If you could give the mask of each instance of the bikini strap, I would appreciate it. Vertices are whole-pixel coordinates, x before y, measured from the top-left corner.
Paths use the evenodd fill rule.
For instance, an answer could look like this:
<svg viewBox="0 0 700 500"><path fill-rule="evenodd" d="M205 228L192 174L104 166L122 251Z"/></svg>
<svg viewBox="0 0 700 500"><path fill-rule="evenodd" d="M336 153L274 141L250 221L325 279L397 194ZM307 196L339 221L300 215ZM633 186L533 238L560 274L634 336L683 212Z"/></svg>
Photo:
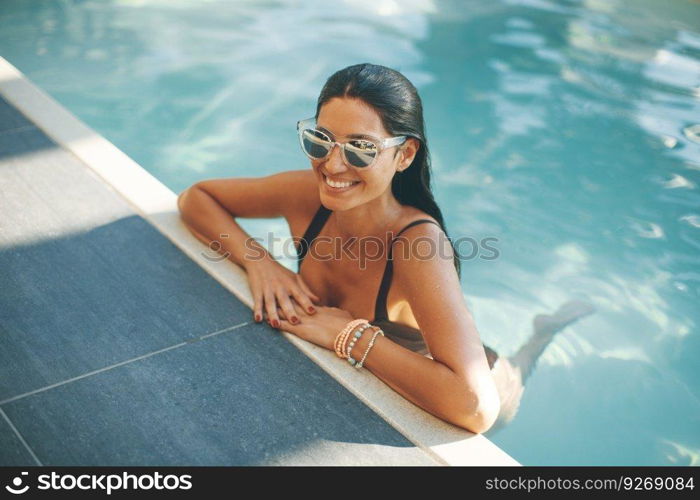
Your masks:
<svg viewBox="0 0 700 500"><path fill-rule="evenodd" d="M380 286L375 305L375 316L374 320L388 320L387 302L388 292L393 276L393 262L392 251L394 241L405 231L411 227L426 222L433 223L439 226L438 222L428 219L419 219L408 224L394 237L392 239L390 243L387 262L384 274Z"/></svg>
<svg viewBox="0 0 700 500"><path fill-rule="evenodd" d="M298 246L296 247L298 255L298 271L303 260L306 255L311 244L316 237L320 232L332 211L321 204L311 221Z"/></svg>

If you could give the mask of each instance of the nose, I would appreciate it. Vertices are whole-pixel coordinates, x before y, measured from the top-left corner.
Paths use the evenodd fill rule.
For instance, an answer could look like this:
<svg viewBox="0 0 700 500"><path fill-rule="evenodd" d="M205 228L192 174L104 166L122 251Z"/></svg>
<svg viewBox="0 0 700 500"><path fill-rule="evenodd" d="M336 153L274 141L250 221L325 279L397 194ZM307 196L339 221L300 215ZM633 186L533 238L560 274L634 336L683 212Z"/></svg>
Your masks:
<svg viewBox="0 0 700 500"><path fill-rule="evenodd" d="M343 160L341 150L339 145L335 144L332 149L330 154L327 158L325 166L325 170L332 174L339 174L348 171L348 168L345 164Z"/></svg>

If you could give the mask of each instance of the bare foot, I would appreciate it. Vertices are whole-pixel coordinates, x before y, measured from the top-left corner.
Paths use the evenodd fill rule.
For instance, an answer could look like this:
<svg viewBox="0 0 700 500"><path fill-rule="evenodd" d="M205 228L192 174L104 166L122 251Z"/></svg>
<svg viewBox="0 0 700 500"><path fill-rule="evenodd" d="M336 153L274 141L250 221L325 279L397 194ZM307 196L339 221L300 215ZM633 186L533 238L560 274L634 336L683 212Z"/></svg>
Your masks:
<svg viewBox="0 0 700 500"><path fill-rule="evenodd" d="M520 369L523 384L532 372L540 356L553 339L555 334L575 321L594 312L594 306L585 300L574 299L563 304L552 315L542 314L536 315L533 321L533 334L509 360L514 367Z"/></svg>
<svg viewBox="0 0 700 500"><path fill-rule="evenodd" d="M590 303L583 300L575 299L567 302L562 305L552 315L542 314L536 315L533 321L533 326L535 334L542 335L548 334L552 335L565 327L581 318L591 314L595 311L595 307Z"/></svg>

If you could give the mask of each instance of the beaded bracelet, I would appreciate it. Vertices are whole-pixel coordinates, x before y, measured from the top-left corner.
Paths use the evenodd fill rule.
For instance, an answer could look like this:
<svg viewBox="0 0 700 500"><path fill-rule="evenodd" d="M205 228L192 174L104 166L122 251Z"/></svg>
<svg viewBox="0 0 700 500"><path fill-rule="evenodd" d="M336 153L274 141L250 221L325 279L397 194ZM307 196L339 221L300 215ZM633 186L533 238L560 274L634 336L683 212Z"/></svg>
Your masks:
<svg viewBox="0 0 700 500"><path fill-rule="evenodd" d="M349 322L346 326L341 335L338 344L337 348L338 352L337 353L342 359L346 359L347 357L346 353L348 340L350 337L354 329L367 321L363 319L359 319Z"/></svg>
<svg viewBox="0 0 700 500"><path fill-rule="evenodd" d="M369 322L365 322L360 328L355 330L354 334L351 341L345 350L346 360L347 358L349 362L352 366L357 361L351 356L352 350L355 344L359 339L364 331L364 330L373 326Z"/></svg>
<svg viewBox="0 0 700 500"><path fill-rule="evenodd" d="M373 346L375 342L377 335L382 334L380 335L385 336L383 331L379 328L375 326L374 328L377 328L372 337L364 354L359 363L355 364L355 368L359 369L363 367L364 362L367 357L369 352Z"/></svg>
<svg viewBox="0 0 700 500"><path fill-rule="evenodd" d="M366 322L366 319L356 319L348 322L346 325L337 336L335 340L334 346L337 356L343 359L345 358L344 351L343 347L352 329Z"/></svg>
<svg viewBox="0 0 700 500"><path fill-rule="evenodd" d="M352 322L348 322L338 335L336 337L334 344L334 349L337 355L342 358L342 353L340 350L341 341L347 332Z"/></svg>

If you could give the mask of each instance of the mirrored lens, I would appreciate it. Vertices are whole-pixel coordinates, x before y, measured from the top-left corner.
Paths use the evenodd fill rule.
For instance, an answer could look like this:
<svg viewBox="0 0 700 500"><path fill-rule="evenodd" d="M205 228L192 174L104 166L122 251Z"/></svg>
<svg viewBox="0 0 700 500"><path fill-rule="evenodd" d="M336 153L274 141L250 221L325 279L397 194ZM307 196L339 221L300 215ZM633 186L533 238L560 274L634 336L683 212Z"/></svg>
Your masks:
<svg viewBox="0 0 700 500"><path fill-rule="evenodd" d="M356 167L363 168L369 166L377 155L378 149L376 145L373 142L365 140L356 140L348 142L345 146L345 154L347 162Z"/></svg>
<svg viewBox="0 0 700 500"><path fill-rule="evenodd" d="M320 131L313 129L304 129L301 134L304 151L310 156L317 159L325 157L330 151L332 144L328 137Z"/></svg>

